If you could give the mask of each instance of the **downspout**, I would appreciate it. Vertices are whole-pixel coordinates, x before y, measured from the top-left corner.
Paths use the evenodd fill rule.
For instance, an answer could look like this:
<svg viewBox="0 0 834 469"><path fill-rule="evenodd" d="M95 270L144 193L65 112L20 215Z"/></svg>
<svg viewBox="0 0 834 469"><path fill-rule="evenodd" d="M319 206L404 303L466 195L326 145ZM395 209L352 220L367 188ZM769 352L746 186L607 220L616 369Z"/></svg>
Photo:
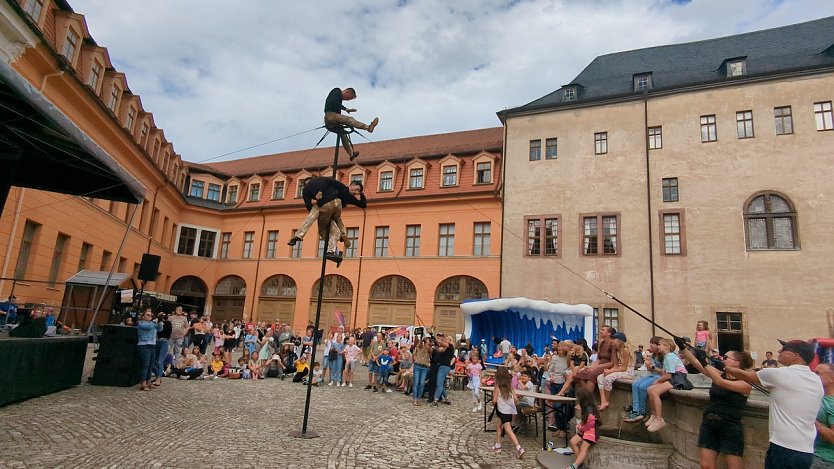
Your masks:
<svg viewBox="0 0 834 469"><path fill-rule="evenodd" d="M645 152L646 174L647 212L648 239L650 299L651 335L656 336L655 309L655 290L653 264L653 234L652 221L653 217L651 191L650 162L649 157L650 153L649 148L648 121L648 90L643 90L644 112L644 136Z"/></svg>
<svg viewBox="0 0 834 469"><path fill-rule="evenodd" d="M25 194L25 188L18 188L18 198L15 210L14 218L9 237L9 240L2 268L2 273L0 273L0 278L6 278L6 273L8 268L13 247L13 242L20 219L20 215ZM2 291L5 284L5 280L0 280L0 298L2 298Z"/></svg>
<svg viewBox="0 0 834 469"><path fill-rule="evenodd" d="M262 227L260 236L260 240L258 250L258 255L256 261L256 266L255 279L253 293L253 297L251 302L250 313L250 320L254 320L255 302L257 296L258 288L259 269L261 260L265 228L265 215L262 206L259 210L262 218Z"/></svg>
<svg viewBox="0 0 834 469"><path fill-rule="evenodd" d="M366 226L367 213L366 209L363 209L363 217L360 237L357 241L359 244L359 261L357 281L357 285L355 295L353 320L351 323L353 326L353 330L357 328L356 322L358 315L358 306L360 288L361 284L362 268L364 256L364 242L359 242L360 240L364 241L364 237Z"/></svg>
<svg viewBox="0 0 834 469"><path fill-rule="evenodd" d="M164 183L158 187L157 187L153 195L151 209L150 208L151 222L151 226L149 230L149 234L148 245L146 251L149 255L153 239L153 232L155 231L156 227L153 216L156 205L155 205L158 192L161 188L166 186L168 184L167 177ZM161 239L164 237L165 233L162 233ZM155 221L158 222L158 220Z"/></svg>
<svg viewBox="0 0 834 469"><path fill-rule="evenodd" d="M497 195L501 205L501 221L500 225L501 231L501 244L500 242L501 255L499 255L499 288L497 298L502 298L503 274L503 266L505 239L504 233L505 209L505 202L506 194L504 191L504 183L506 179L507 157L507 142L508 126L505 113L503 121L504 132L502 146L502 167L501 186L497 188Z"/></svg>

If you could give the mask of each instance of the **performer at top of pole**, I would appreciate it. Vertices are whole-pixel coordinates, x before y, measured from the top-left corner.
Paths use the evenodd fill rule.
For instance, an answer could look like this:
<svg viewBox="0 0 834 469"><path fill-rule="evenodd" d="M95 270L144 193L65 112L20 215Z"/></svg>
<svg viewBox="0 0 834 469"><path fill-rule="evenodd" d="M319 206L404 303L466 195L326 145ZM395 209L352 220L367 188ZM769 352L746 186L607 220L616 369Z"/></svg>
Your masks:
<svg viewBox="0 0 834 469"><path fill-rule="evenodd" d="M353 149L353 146L348 134L339 126L344 126L356 129L365 130L372 134L379 121L377 117L369 124L363 123L349 116L341 114L342 109L347 113L357 112L355 108L348 108L343 105L343 101L349 101L356 98L356 93L354 89L349 87L344 89L335 88L330 91L325 102L324 113L324 122L327 129L339 134L341 142L344 148L352 161L358 157L359 153Z"/></svg>
<svg viewBox="0 0 834 469"><path fill-rule="evenodd" d="M342 254L338 249L338 240L342 240L346 248L350 247L350 242L341 218L342 208L347 205L355 205L361 208L366 208L367 204L366 198L363 192L362 182L354 181L348 186L332 178L316 177L311 179L305 184L302 194L304 201L309 213L288 243L292 246L301 241L312 224L314 220L318 220L319 239L326 239L328 223L330 223L329 237L327 245L328 249L324 258L336 262L338 267L342 260Z"/></svg>

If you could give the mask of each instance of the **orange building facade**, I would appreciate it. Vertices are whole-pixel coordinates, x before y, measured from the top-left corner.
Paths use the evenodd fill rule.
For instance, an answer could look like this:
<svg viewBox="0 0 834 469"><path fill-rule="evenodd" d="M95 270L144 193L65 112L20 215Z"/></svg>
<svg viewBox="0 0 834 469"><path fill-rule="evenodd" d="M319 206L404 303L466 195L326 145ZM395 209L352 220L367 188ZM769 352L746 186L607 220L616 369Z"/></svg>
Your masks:
<svg viewBox="0 0 834 469"><path fill-rule="evenodd" d="M159 276L144 289L170 294L211 314L214 320L235 319L287 322L300 329L315 318L321 260L315 230L293 249L286 243L306 214L299 190L310 176L331 176L335 137L329 135L322 148L208 164L185 163L128 86L127 77L113 68L106 49L97 45L89 33L83 16L73 12L66 2L51 0L21 0L0 5L4 19L20 36L6 39L16 47L3 46L13 67L147 188L147 199L138 205L96 199L94 192L78 198L31 189L12 188L0 219L0 298L58 307L63 299L63 281L82 269L124 272L137 275L143 253L161 256ZM493 128L355 145L361 156L352 164L343 153L336 177L343 182L362 180L368 200L367 210L348 206L342 216L353 243L340 267L327 263L321 323L325 328L341 319L350 327L372 324L425 324L447 333L463 332L463 321L457 306L464 300L499 296L503 129Z"/></svg>

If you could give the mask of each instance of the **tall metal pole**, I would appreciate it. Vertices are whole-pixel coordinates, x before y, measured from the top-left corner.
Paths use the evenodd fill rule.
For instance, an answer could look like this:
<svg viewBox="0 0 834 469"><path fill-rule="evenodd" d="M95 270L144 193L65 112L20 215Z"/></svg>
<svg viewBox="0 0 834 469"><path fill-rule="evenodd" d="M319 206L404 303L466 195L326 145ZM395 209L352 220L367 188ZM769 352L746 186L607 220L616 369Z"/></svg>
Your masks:
<svg viewBox="0 0 834 469"><path fill-rule="evenodd" d="M294 437L307 439L311 438L315 438L319 436L315 431L308 431L308 421L313 379L313 363L315 362L318 343L318 334L322 305L327 258L326 257L329 247L330 232L333 224L331 219L327 223L326 235L324 239L324 252L322 256L322 260L315 320L313 334L313 341L311 357L309 363L309 372L307 376L307 388L302 428L300 432L293 431L289 434ZM336 131L336 141L333 166L333 179L337 179L337 168L341 135Z"/></svg>

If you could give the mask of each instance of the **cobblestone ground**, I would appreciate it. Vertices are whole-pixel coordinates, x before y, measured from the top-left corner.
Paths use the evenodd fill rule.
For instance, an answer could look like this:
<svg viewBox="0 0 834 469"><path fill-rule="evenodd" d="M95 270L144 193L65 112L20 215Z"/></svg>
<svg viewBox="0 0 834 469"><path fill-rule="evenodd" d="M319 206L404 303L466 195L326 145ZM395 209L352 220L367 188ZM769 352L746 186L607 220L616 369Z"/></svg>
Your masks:
<svg viewBox="0 0 834 469"><path fill-rule="evenodd" d="M450 391L452 406L411 406L410 397L397 393L373 393L362 389L367 381L366 367L358 369L355 388L333 387L313 388L308 427L321 435L315 439L298 439L289 436L290 431L301 429L306 387L288 380L270 379L259 381L228 380L182 381L167 377L159 389L142 393L135 388L104 387L85 384L53 394L0 408L0 468L13 467L196 467L369 468L433 467L456 468L508 468L539 467L535 459L541 445L531 428L530 436L519 436L527 452L521 461L514 459L512 450L494 455L489 449L495 434L483 432L482 413L472 413L470 391Z"/></svg>

